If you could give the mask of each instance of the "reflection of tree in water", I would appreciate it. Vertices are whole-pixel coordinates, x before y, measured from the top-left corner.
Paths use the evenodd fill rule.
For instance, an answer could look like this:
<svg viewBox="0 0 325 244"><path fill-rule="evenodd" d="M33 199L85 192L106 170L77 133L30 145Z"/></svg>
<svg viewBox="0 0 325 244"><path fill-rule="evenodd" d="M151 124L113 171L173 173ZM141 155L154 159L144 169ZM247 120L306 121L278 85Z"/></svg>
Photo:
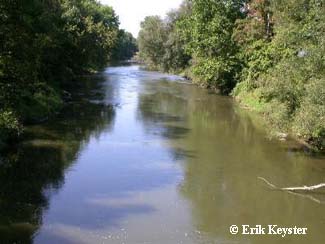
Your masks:
<svg viewBox="0 0 325 244"><path fill-rule="evenodd" d="M195 87L163 84L146 84L146 93L139 95L139 116L148 131L165 138L175 159L182 160L184 179L179 189L181 194L190 201L191 205L193 222L196 229L213 239L224 240L235 238L229 234L229 226L233 224L267 224L273 223L288 226L307 223L305 218L314 219L321 213L321 206L309 214L303 211L306 207L315 209L314 203L294 198L294 196L267 190L264 185L259 183L256 177L261 175L282 186L293 185L313 184L313 180L320 178L320 169L312 170L305 157L297 158L281 150L278 142L271 141L267 138L264 130L256 118L252 119L246 112L237 108L229 98L215 96ZM274 243L274 239L270 239L269 243ZM259 239L252 243L260 243ZM321 178L315 182L322 182ZM317 230L317 225L312 228ZM311 221L310 225L316 224Z"/></svg>
<svg viewBox="0 0 325 244"><path fill-rule="evenodd" d="M187 101L182 95L181 90L177 89L178 87L176 84L167 82L159 82L159 85L152 83L146 83L146 93L141 93L139 99L139 111L138 116L144 124L144 128L149 132L157 133L162 136L166 138L173 139L178 139L185 135L189 130L185 127L180 125L180 123L185 121L187 116L186 111ZM157 86L160 89L156 89Z"/></svg>
<svg viewBox="0 0 325 244"><path fill-rule="evenodd" d="M195 157L187 157L186 162L182 164L184 168L184 180L180 187L180 192L191 201L193 221L199 231L207 234L214 239L218 238L222 240L236 238L229 234L229 226L234 224L238 225L249 224L253 226L257 224L267 225L271 223L283 226L293 226L298 224L307 225L307 219L315 219L321 212L322 206L314 206L314 203L298 199L293 196L274 191L270 191L257 180L257 176L262 175L281 185L301 185L305 182L310 182L321 177L321 170L315 171L310 168L311 159L304 157L299 158L282 151L278 142L269 140L266 133L257 124L253 124L251 118L243 111L238 110L228 99L207 97L203 101L189 102L188 112L190 115L187 122L191 129L186 138L182 142L185 149L195 152ZM274 243L274 239L267 240L263 239L263 243ZM305 208L312 208L315 212L306 213ZM309 221L310 226L315 225L312 229L317 229L315 222ZM261 243L260 238L250 243Z"/></svg>
<svg viewBox="0 0 325 244"><path fill-rule="evenodd" d="M72 164L78 153L91 137L99 135L104 129L110 128L114 115L114 108L101 102L104 97L100 89L104 80L100 77L97 79L87 79L83 82L78 83L83 85L74 89L72 96L72 100L63 110L57 119L52 120L48 123L42 125L32 126L26 128L25 138L21 145L5 153L2 157L0 163L0 243L32 243L33 235L42 223L42 213L47 208L50 195L61 187L64 181L64 171ZM95 102L90 102L95 99Z"/></svg>
<svg viewBox="0 0 325 244"><path fill-rule="evenodd" d="M185 137L191 130L185 125L189 115L187 112L188 102L186 98L186 92L184 92L184 85L172 82L160 81L158 84L154 83L145 83L146 92L139 95L138 116L144 125L143 128L149 133L171 140L178 140ZM172 145L170 152L174 160L181 160L186 157L193 157L192 152L181 148L176 145Z"/></svg>

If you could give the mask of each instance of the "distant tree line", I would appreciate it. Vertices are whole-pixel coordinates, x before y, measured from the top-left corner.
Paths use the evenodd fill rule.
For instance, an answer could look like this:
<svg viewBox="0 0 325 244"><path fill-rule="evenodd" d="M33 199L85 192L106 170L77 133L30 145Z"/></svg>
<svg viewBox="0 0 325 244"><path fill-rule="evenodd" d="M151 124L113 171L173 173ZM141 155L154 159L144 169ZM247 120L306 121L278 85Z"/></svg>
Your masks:
<svg viewBox="0 0 325 244"><path fill-rule="evenodd" d="M166 72L181 73L187 76L200 85L217 90L224 94L230 94L243 104L265 115L272 126L278 130L290 132L322 150L325 146L325 4L323 0L185 0L179 9L170 12L165 19L155 16L149 16L142 22L138 40L140 59L146 63L149 68L161 70Z"/></svg>
<svg viewBox="0 0 325 244"><path fill-rule="evenodd" d="M123 30L119 30L118 35L118 41L114 49L113 50L112 60L116 61L127 60L131 59L135 54L138 50L137 44L137 40L134 38L132 34L122 29Z"/></svg>
<svg viewBox="0 0 325 244"><path fill-rule="evenodd" d="M101 4L94 0L1 0L0 6L0 144L8 138L12 138L19 134L23 124L43 120L54 114L62 105L63 86L77 81L73 78L79 75L89 73L102 69L109 61L131 58L136 50L136 42L131 34L119 29L119 19L112 8Z"/></svg>

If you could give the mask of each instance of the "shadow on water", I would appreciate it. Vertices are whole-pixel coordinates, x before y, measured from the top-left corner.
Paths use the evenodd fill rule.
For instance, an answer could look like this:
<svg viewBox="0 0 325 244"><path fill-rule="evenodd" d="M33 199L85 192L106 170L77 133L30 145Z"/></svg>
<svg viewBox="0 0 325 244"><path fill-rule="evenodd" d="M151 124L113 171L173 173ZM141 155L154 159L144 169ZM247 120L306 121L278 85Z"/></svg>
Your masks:
<svg viewBox="0 0 325 244"><path fill-rule="evenodd" d="M90 138L98 135L104 130L109 130L114 118L114 107L100 102L95 103L90 100L94 98L98 100L105 98L100 92L100 88L103 82L103 77L98 76L94 79L90 77L80 82L81 86L76 88L72 91L72 101L67 104L59 116L55 119L45 124L27 127L25 133L25 137L22 143L17 147L9 150L2 155L0 163L0 233L1 243L32 243L34 234L38 229L42 223L42 214L47 209L51 195L55 193L64 183L64 178L65 170L71 166L80 151Z"/></svg>

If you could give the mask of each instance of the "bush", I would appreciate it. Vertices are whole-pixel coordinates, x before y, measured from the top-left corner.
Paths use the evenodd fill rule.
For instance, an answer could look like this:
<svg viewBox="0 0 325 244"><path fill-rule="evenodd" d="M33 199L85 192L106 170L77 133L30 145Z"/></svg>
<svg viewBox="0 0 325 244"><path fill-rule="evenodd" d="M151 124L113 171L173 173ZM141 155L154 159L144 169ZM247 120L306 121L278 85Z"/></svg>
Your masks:
<svg viewBox="0 0 325 244"><path fill-rule="evenodd" d="M3 147L9 138L14 138L18 137L21 131L21 127L18 121L18 120L12 111L8 110L1 110L0 113L0 149Z"/></svg>
<svg viewBox="0 0 325 244"><path fill-rule="evenodd" d="M218 89L224 94L228 93L232 90L235 85L235 80L233 76L235 67L235 63L231 58L223 60L219 58L199 58L193 61L192 72L195 77L192 77L195 82L203 85L209 88Z"/></svg>
<svg viewBox="0 0 325 244"><path fill-rule="evenodd" d="M319 147L324 149L325 145L325 79L318 79L316 80L312 80L311 83L306 85L306 93L300 107L296 112L293 124L293 128L296 133L300 135L307 140L311 141Z"/></svg>
<svg viewBox="0 0 325 244"><path fill-rule="evenodd" d="M24 93L24 95L20 101L18 107L22 120L26 122L39 122L48 118L60 109L63 103L58 93L52 88L43 83L41 83L36 86L34 91L29 91Z"/></svg>

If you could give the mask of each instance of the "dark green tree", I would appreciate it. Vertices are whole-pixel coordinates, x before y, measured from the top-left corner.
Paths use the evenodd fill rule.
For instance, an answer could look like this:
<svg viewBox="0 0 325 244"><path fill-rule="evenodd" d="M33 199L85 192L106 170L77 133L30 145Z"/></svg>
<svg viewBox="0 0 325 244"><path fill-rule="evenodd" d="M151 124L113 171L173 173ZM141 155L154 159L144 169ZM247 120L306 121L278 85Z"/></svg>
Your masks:
<svg viewBox="0 0 325 244"><path fill-rule="evenodd" d="M114 48L112 57L114 61L128 60L135 56L135 55L138 50L137 44L137 40L135 39L131 33L127 32L124 30L119 30L119 31L117 39L116 47Z"/></svg>
<svg viewBox="0 0 325 244"><path fill-rule="evenodd" d="M16 0L5 0L0 2L0 125L1 141L20 133L21 123L40 121L46 119L51 116L61 108L62 104L61 96L63 87L72 81L74 76L101 69L111 60L113 50L116 45L119 25L118 18L111 7L102 5L94 0L28 0L24 1Z"/></svg>

